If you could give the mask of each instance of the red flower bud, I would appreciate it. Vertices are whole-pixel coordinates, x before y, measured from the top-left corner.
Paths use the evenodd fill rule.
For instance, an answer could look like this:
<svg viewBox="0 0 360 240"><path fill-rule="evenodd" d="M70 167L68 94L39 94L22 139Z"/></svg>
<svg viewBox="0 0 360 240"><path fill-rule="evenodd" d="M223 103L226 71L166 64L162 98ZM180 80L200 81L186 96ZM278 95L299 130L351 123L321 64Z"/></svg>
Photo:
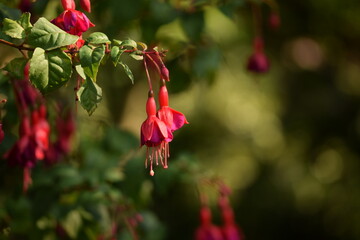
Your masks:
<svg viewBox="0 0 360 240"><path fill-rule="evenodd" d="M63 8L65 9L63 10L73 9L74 11L75 7L75 3L74 0L61 0Z"/></svg>
<svg viewBox="0 0 360 240"><path fill-rule="evenodd" d="M90 0L80 0L80 4L83 9L88 12L91 12L91 5Z"/></svg>

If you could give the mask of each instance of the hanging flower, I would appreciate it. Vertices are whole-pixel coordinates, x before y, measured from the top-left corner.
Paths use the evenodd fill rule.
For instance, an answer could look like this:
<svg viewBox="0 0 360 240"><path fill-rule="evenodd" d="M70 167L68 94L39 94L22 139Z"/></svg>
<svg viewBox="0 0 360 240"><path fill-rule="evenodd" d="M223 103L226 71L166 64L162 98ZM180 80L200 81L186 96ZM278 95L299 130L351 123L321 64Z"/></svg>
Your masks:
<svg viewBox="0 0 360 240"><path fill-rule="evenodd" d="M156 116L156 105L155 100L153 96L153 92L149 90L149 96L146 105L147 119L142 123L141 130L141 146L146 145L147 147L147 151L145 164L146 168L148 163L150 160L150 175L152 176L154 175L153 166L154 161L158 165L160 161L164 168L167 168L167 159L169 156L169 147L168 143L172 141L173 136L169 128L167 128L166 124L157 117Z"/></svg>
<svg viewBox="0 0 360 240"><path fill-rule="evenodd" d="M185 117L182 113L175 110L169 107L168 98L168 92L164 80L162 80L162 86L160 87L159 96L159 100L160 108L157 113L158 118L166 124L168 128L170 128L171 132L172 132L180 128L185 124L189 124L188 123Z"/></svg>
<svg viewBox="0 0 360 240"><path fill-rule="evenodd" d="M81 12L74 9L67 9L56 18L51 21L52 23L68 33L72 34L73 35L81 36L83 32L86 32L90 27L94 27L95 25L89 20L85 14Z"/></svg>
<svg viewBox="0 0 360 240"><path fill-rule="evenodd" d="M269 61L264 52L264 48L263 39L259 37L256 37L254 41L254 52L249 58L247 64L247 69L252 72L259 73L264 73L268 71L270 66Z"/></svg>
<svg viewBox="0 0 360 240"><path fill-rule="evenodd" d="M210 209L206 206L203 206L200 211L200 225L197 229L195 235L195 240L224 240L221 231L219 227L213 224L212 225L211 218L212 218Z"/></svg>

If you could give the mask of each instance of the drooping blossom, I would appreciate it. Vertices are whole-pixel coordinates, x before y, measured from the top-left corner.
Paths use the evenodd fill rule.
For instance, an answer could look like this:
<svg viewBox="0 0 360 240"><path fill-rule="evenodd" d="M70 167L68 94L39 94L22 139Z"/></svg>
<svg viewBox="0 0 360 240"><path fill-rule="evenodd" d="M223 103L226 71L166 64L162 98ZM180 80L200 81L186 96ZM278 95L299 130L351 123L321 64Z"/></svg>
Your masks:
<svg viewBox="0 0 360 240"><path fill-rule="evenodd" d="M212 218L211 211L208 206L203 206L200 211L200 225L197 229L195 233L195 240L225 240L219 227L213 224L212 223Z"/></svg>
<svg viewBox="0 0 360 240"><path fill-rule="evenodd" d="M171 132L172 132L180 128L185 124L189 124L188 123L185 117L182 113L175 110L169 107L168 93L164 80L162 81L162 85L160 88L158 98L159 96L159 100L160 108L157 113L157 117L166 124L168 128L170 128Z"/></svg>
<svg viewBox="0 0 360 240"><path fill-rule="evenodd" d="M264 52L264 46L263 39L259 37L256 37L254 41L254 51L253 53L248 59L247 65L247 69L252 72L259 73L264 73L268 71L270 66L269 61L267 57Z"/></svg>
<svg viewBox="0 0 360 240"><path fill-rule="evenodd" d="M23 168L23 190L26 191L31 181L31 170L35 165L37 161L44 159L45 153L48 149L49 143L50 127L46 118L46 110L41 94L30 84L28 77L28 65L25 66L24 73L25 78L21 80L14 80L13 83L20 118L19 133L19 140L4 154L4 158L7 159L9 164L15 166L19 166Z"/></svg>
<svg viewBox="0 0 360 240"><path fill-rule="evenodd" d="M155 100L153 96L153 92L149 91L148 99L146 105L147 119L142 123L141 128L141 146L146 145L147 147L147 151L145 165L147 167L149 161L150 163L150 175L154 176L153 165L155 162L157 166L160 161L164 168L168 167L167 163L167 159L169 156L169 147L168 143L172 141L173 136L171 130L167 127L165 123L159 119L156 115L156 105Z"/></svg>
<svg viewBox="0 0 360 240"><path fill-rule="evenodd" d="M56 18L51 21L52 23L68 33L75 35L80 36L85 32L91 27L95 26L88 18L85 14L81 12L74 9L67 9Z"/></svg>
<svg viewBox="0 0 360 240"><path fill-rule="evenodd" d="M48 151L46 153L45 162L50 165L56 163L63 156L68 153L69 153L70 149L71 139L75 132L75 123L73 115L70 111L69 111L65 113L65 116L61 117L59 113L59 115L56 120L56 140L50 144Z"/></svg>

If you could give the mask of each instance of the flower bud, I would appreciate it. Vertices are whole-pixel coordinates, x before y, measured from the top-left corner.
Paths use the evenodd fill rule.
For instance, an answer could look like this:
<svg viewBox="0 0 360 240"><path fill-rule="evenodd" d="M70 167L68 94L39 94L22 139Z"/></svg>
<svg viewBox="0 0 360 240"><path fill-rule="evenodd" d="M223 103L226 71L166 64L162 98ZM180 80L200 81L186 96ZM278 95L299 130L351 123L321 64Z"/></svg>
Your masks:
<svg viewBox="0 0 360 240"><path fill-rule="evenodd" d="M91 12L91 5L90 0L80 0L80 4L83 9L88 12Z"/></svg>
<svg viewBox="0 0 360 240"><path fill-rule="evenodd" d="M167 106L169 105L168 96L168 92L166 87L165 85L160 87L158 98L159 96L159 101L160 107Z"/></svg>
<svg viewBox="0 0 360 240"><path fill-rule="evenodd" d="M149 97L146 104L146 111L148 116L155 115L156 115L156 103L154 97L149 96Z"/></svg>
<svg viewBox="0 0 360 240"><path fill-rule="evenodd" d="M63 10L73 9L74 11L75 7L75 3L74 0L61 0L63 8L65 9Z"/></svg>

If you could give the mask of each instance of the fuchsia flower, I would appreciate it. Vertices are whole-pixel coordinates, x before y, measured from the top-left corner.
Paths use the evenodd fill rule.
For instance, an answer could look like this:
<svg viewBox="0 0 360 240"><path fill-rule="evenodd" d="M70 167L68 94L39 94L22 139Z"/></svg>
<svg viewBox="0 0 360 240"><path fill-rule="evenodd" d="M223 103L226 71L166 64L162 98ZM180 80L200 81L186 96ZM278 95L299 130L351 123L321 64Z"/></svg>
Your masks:
<svg viewBox="0 0 360 240"><path fill-rule="evenodd" d="M95 25L89 20L85 14L79 11L69 8L71 9L67 9L56 18L51 21L52 23L67 32L73 35L81 36L83 32L86 32L90 27L94 27Z"/></svg>
<svg viewBox="0 0 360 240"><path fill-rule="evenodd" d="M249 57L247 65L247 69L252 72L259 73L264 73L268 71L270 66L269 61L264 52L264 48L263 39L259 37L256 37L254 41L254 53Z"/></svg>
<svg viewBox="0 0 360 240"><path fill-rule="evenodd" d="M2 127L2 123L0 123L0 144L3 140L5 135L3 130Z"/></svg>
<svg viewBox="0 0 360 240"><path fill-rule="evenodd" d="M25 192L31 182L31 168L35 166L36 162L45 158L45 154L49 147L49 143L50 127L46 118L46 108L44 104L41 95L31 84L28 77L29 71L29 65L27 64L24 70L24 74L25 78L22 80L15 80L13 81L16 99L18 103L19 116L21 117L19 129L19 139L8 152L4 153L4 158L8 159L9 164L19 166L24 168L23 183L23 188Z"/></svg>
<svg viewBox="0 0 360 240"><path fill-rule="evenodd" d="M147 147L147 155L145 163L146 168L149 160L150 162L150 175L152 176L154 175L153 166L154 160L156 163L157 166L160 160L164 168L167 168L167 159L169 156L169 147L168 143L172 141L173 137L172 133L165 123L159 119L156 115L156 105L155 100L153 96L153 92L149 90L149 96L146 105L147 119L142 123L141 130L141 146L146 145Z"/></svg>
<svg viewBox="0 0 360 240"><path fill-rule="evenodd" d="M220 228L213 224L212 224L211 220L212 218L210 209L206 206L203 206L200 211L200 225L197 229L195 235L195 240L224 240Z"/></svg>
<svg viewBox="0 0 360 240"><path fill-rule="evenodd" d="M163 84L160 88L159 95L159 100L160 108L157 113L157 117L166 124L169 129L173 132L178 129L182 127L184 124L188 124L188 123L185 117L182 113L175 110L169 107L168 98L168 92L164 82L163 80Z"/></svg>

